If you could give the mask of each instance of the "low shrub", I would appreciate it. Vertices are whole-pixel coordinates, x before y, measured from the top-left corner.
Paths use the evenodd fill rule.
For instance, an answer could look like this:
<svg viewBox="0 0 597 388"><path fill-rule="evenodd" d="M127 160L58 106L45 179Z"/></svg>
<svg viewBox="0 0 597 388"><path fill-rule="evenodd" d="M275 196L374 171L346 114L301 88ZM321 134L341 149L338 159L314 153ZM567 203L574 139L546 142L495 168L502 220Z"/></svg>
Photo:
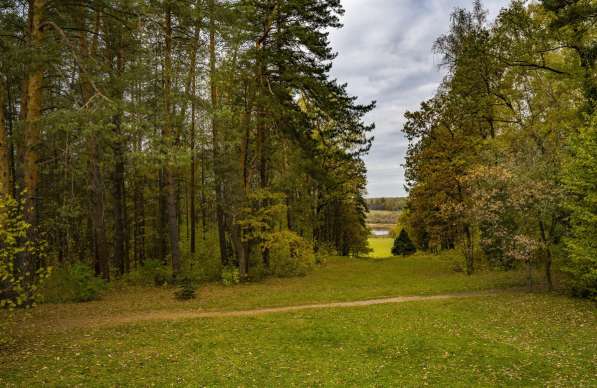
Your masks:
<svg viewBox="0 0 597 388"><path fill-rule="evenodd" d="M329 243L323 243L318 246L317 252L316 250L315 255L315 263L319 265L324 266L327 262L328 258L337 255L337 251L333 245Z"/></svg>
<svg viewBox="0 0 597 388"><path fill-rule="evenodd" d="M178 283L178 288L175 292L174 295L177 300L188 300L196 298L196 292L197 286L194 280L190 278L182 278Z"/></svg>
<svg viewBox="0 0 597 388"><path fill-rule="evenodd" d="M312 245L306 240L297 234L290 231L282 231L274 233L266 245L270 251L270 270L273 276L281 277L304 276L313 268L316 260Z"/></svg>
<svg viewBox="0 0 597 388"><path fill-rule="evenodd" d="M240 272L238 268L234 266L227 266L222 269L221 276L222 285L229 286L235 285L240 283Z"/></svg>
<svg viewBox="0 0 597 388"><path fill-rule="evenodd" d="M162 286L165 284L171 283L172 277L169 268L163 265L161 261L154 259L150 259L145 261L142 265L123 276L122 280L125 284L137 286Z"/></svg>
<svg viewBox="0 0 597 388"><path fill-rule="evenodd" d="M43 286L41 292L43 301L49 303L80 302L85 302L98 299L106 288L106 284L104 280L96 277L92 268L88 265L84 263L79 262L74 264L61 267L54 270Z"/></svg>

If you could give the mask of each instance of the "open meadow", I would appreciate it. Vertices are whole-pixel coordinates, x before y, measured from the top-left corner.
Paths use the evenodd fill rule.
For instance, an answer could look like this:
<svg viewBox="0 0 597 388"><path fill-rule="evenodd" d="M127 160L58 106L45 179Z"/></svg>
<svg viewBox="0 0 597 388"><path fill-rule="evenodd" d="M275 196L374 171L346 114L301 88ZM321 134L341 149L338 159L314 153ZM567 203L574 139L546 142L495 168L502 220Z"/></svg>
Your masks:
<svg viewBox="0 0 597 388"><path fill-rule="evenodd" d="M418 386L427 384L445 386L571 386L589 386L595 383L597 344L595 337L597 324L594 306L590 302L573 300L556 294L528 293L520 288L525 282L522 272L480 272L470 277L450 270L456 256L448 254L437 256L418 254L411 257L378 259L330 258L327 264L302 278L270 280L229 287L210 283L200 288L198 299L186 302L173 301L171 287L114 290L98 301L80 304L40 305L27 316L21 315L13 328L16 340L14 348L0 354L0 386L140 385L229 386L291 386L295 385L376 386ZM330 306L325 303L370 300L397 296L421 296L422 300L410 299L376 304ZM264 310L278 306L295 306L297 310Z"/></svg>

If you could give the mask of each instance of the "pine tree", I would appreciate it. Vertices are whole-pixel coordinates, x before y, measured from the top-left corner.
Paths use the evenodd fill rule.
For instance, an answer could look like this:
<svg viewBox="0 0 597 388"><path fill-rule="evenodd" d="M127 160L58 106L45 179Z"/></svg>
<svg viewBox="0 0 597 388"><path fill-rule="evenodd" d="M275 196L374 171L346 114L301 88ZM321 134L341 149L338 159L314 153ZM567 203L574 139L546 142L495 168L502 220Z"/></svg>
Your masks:
<svg viewBox="0 0 597 388"><path fill-rule="evenodd" d="M405 256L410 255L416 252L416 248L415 246L409 237L405 229L402 229L398 236L396 237L391 251L393 256Z"/></svg>

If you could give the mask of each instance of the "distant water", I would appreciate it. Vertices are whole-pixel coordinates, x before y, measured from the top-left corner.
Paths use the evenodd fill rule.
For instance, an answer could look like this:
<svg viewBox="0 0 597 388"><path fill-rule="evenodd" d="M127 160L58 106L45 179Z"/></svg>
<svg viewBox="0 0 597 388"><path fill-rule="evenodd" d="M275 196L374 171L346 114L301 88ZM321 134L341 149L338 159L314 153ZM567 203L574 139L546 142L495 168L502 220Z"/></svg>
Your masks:
<svg viewBox="0 0 597 388"><path fill-rule="evenodd" d="M372 235L380 237L390 236L390 231L386 229L372 229Z"/></svg>

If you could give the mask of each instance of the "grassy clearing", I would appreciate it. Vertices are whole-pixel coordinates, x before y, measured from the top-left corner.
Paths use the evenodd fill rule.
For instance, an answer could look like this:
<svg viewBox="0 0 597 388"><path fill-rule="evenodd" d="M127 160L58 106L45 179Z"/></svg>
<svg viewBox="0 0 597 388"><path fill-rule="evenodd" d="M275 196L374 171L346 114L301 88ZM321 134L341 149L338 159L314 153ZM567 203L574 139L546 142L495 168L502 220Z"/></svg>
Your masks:
<svg viewBox="0 0 597 388"><path fill-rule="evenodd" d="M594 337L597 328L594 305L557 296L508 292L491 296L373 306L289 312L249 317L188 319L125 324L111 327L97 326L119 317L129 317L151 311L158 312L232 310L336 301L347 301L399 295L427 295L518 286L524 284L524 273L481 272L470 277L450 271L457 255L433 256L419 254L406 258L368 259L331 258L327 265L301 279L270 279L262 283L228 287L212 284L201 287L198 300L187 302L174 301L171 288L117 289L100 301L82 304L42 305L32 311L31 316L17 323L18 342L13 349L0 354L0 386L138 385L273 386L314 385L337 386L416 386L427 384L446 386L489 386L590 385L594 382L597 348Z"/></svg>
<svg viewBox="0 0 597 388"><path fill-rule="evenodd" d="M70 320L84 320L97 321L108 320L113 316L140 313L147 311L164 310L180 311L188 309L211 310L230 310L355 300L405 295L426 295L521 286L525 284L524 272L481 272L471 277L452 271L453 263L460 259L455 253L436 256L419 254L407 258L367 259L334 257L323 267L318 268L305 277L285 279L269 279L263 282L227 287L217 284L206 284L198 290L198 298L187 302L176 301L173 297L173 288L127 288L110 292L102 300L78 304L48 304L39 306L31 312L31 316L19 325L20 332L35 332L48 329L58 329Z"/></svg>
<svg viewBox="0 0 597 388"><path fill-rule="evenodd" d="M391 251L393 244L394 240L391 238L378 237L374 238L369 238L369 247L373 250L369 255L370 257L377 258L386 258L392 256Z"/></svg>
<svg viewBox="0 0 597 388"><path fill-rule="evenodd" d="M32 386L37 385L65 386L78 384L100 386L126 385L259 386L419 386L423 385L464 386L594 386L597 345L593 338L597 329L593 305L562 297L522 294L506 295L459 300L412 302L403 304L276 314L246 318L220 318L137 324L107 329L78 330L42 337L28 343L27 348L0 356L0 385Z"/></svg>

